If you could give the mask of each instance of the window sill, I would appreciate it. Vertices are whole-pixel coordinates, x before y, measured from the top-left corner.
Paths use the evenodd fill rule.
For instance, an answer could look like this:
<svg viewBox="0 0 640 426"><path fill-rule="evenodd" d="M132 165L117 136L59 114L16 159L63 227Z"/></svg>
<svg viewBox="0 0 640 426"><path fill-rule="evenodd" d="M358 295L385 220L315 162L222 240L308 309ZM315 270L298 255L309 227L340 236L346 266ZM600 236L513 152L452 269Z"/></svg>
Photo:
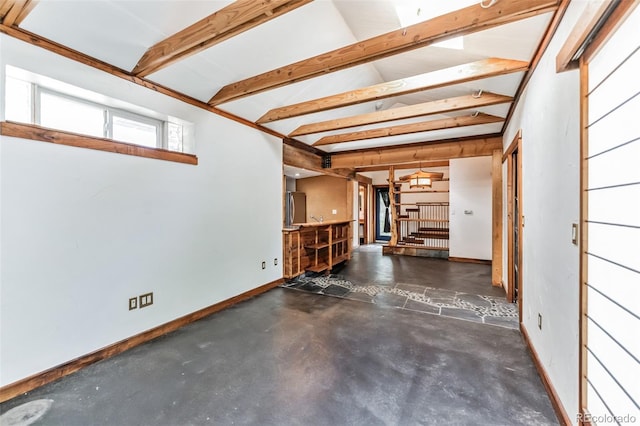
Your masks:
<svg viewBox="0 0 640 426"><path fill-rule="evenodd" d="M194 155L177 152L156 148L150 148L103 138L99 138L46 128L35 125L5 121L0 123L0 134L4 136L21 138L26 139L97 150L121 154L157 159L194 165L198 165L198 158Z"/></svg>

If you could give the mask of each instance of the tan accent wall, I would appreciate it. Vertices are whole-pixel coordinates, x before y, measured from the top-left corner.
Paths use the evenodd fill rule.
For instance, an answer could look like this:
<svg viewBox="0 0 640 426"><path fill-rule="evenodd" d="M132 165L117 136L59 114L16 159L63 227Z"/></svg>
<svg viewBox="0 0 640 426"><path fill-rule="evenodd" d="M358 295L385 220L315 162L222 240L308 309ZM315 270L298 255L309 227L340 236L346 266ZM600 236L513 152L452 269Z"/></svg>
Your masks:
<svg viewBox="0 0 640 426"><path fill-rule="evenodd" d="M350 195L348 192L348 180L329 176L319 176L297 180L296 191L306 193L306 200L307 222L312 222L311 216L319 217L322 216L325 221L330 220L348 220L352 219L352 213L349 209L348 199ZM332 214L332 210L336 210L336 214Z"/></svg>

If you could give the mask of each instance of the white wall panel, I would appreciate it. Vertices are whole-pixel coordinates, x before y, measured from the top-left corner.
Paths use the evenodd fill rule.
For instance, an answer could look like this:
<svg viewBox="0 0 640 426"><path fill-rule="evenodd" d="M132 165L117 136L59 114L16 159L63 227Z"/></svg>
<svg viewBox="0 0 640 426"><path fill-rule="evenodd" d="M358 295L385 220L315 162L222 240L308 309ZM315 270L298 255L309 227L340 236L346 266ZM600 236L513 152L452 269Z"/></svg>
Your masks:
<svg viewBox="0 0 640 426"><path fill-rule="evenodd" d="M6 63L194 123L198 166L194 166L14 138L3 137L0 144L0 385L6 385L282 277L281 266L273 266L273 258L281 258L281 198L282 184L281 141L249 128L3 35L0 82L3 88ZM154 305L128 312L127 299L153 291ZM269 265L265 271L259 266L263 259ZM252 235L250 244L241 236Z"/></svg>

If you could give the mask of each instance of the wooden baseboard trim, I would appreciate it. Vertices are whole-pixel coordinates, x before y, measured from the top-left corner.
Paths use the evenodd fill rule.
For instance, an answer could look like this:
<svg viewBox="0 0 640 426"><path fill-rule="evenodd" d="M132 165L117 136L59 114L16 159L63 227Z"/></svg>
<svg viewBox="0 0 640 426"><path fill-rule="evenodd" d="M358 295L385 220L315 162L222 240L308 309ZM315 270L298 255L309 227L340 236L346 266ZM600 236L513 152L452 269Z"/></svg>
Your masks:
<svg viewBox="0 0 640 426"><path fill-rule="evenodd" d="M480 264L487 265L491 265L493 261L489 260L479 259L467 258L453 257L449 257L448 260L453 262L470 263Z"/></svg>
<svg viewBox="0 0 640 426"><path fill-rule="evenodd" d="M258 295L263 293L281 284L285 281L281 278L274 281L212 305L146 331L65 363L0 388L0 402L4 402L21 394L35 389L46 384L68 375L96 362L112 357L134 347L176 330L184 326Z"/></svg>
<svg viewBox="0 0 640 426"><path fill-rule="evenodd" d="M560 423L565 426L571 426L572 423L553 386L543 366L537 353L530 340L529 335L523 323L520 323L520 330L524 340L532 356L534 363L549 397L557 417Z"/></svg>

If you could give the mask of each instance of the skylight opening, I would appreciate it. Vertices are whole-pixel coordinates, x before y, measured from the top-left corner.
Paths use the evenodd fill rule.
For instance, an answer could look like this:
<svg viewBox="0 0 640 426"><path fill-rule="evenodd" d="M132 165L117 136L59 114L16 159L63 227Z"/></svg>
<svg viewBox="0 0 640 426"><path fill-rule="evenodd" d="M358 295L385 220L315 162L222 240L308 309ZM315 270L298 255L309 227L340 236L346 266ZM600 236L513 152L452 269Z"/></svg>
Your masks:
<svg viewBox="0 0 640 426"><path fill-rule="evenodd" d="M413 25L420 22L426 21L452 11L451 6L451 2L443 1L408 0L396 0L395 5L396 14L400 23L401 28ZM464 49L464 37L460 36L432 44L435 47L459 50Z"/></svg>

